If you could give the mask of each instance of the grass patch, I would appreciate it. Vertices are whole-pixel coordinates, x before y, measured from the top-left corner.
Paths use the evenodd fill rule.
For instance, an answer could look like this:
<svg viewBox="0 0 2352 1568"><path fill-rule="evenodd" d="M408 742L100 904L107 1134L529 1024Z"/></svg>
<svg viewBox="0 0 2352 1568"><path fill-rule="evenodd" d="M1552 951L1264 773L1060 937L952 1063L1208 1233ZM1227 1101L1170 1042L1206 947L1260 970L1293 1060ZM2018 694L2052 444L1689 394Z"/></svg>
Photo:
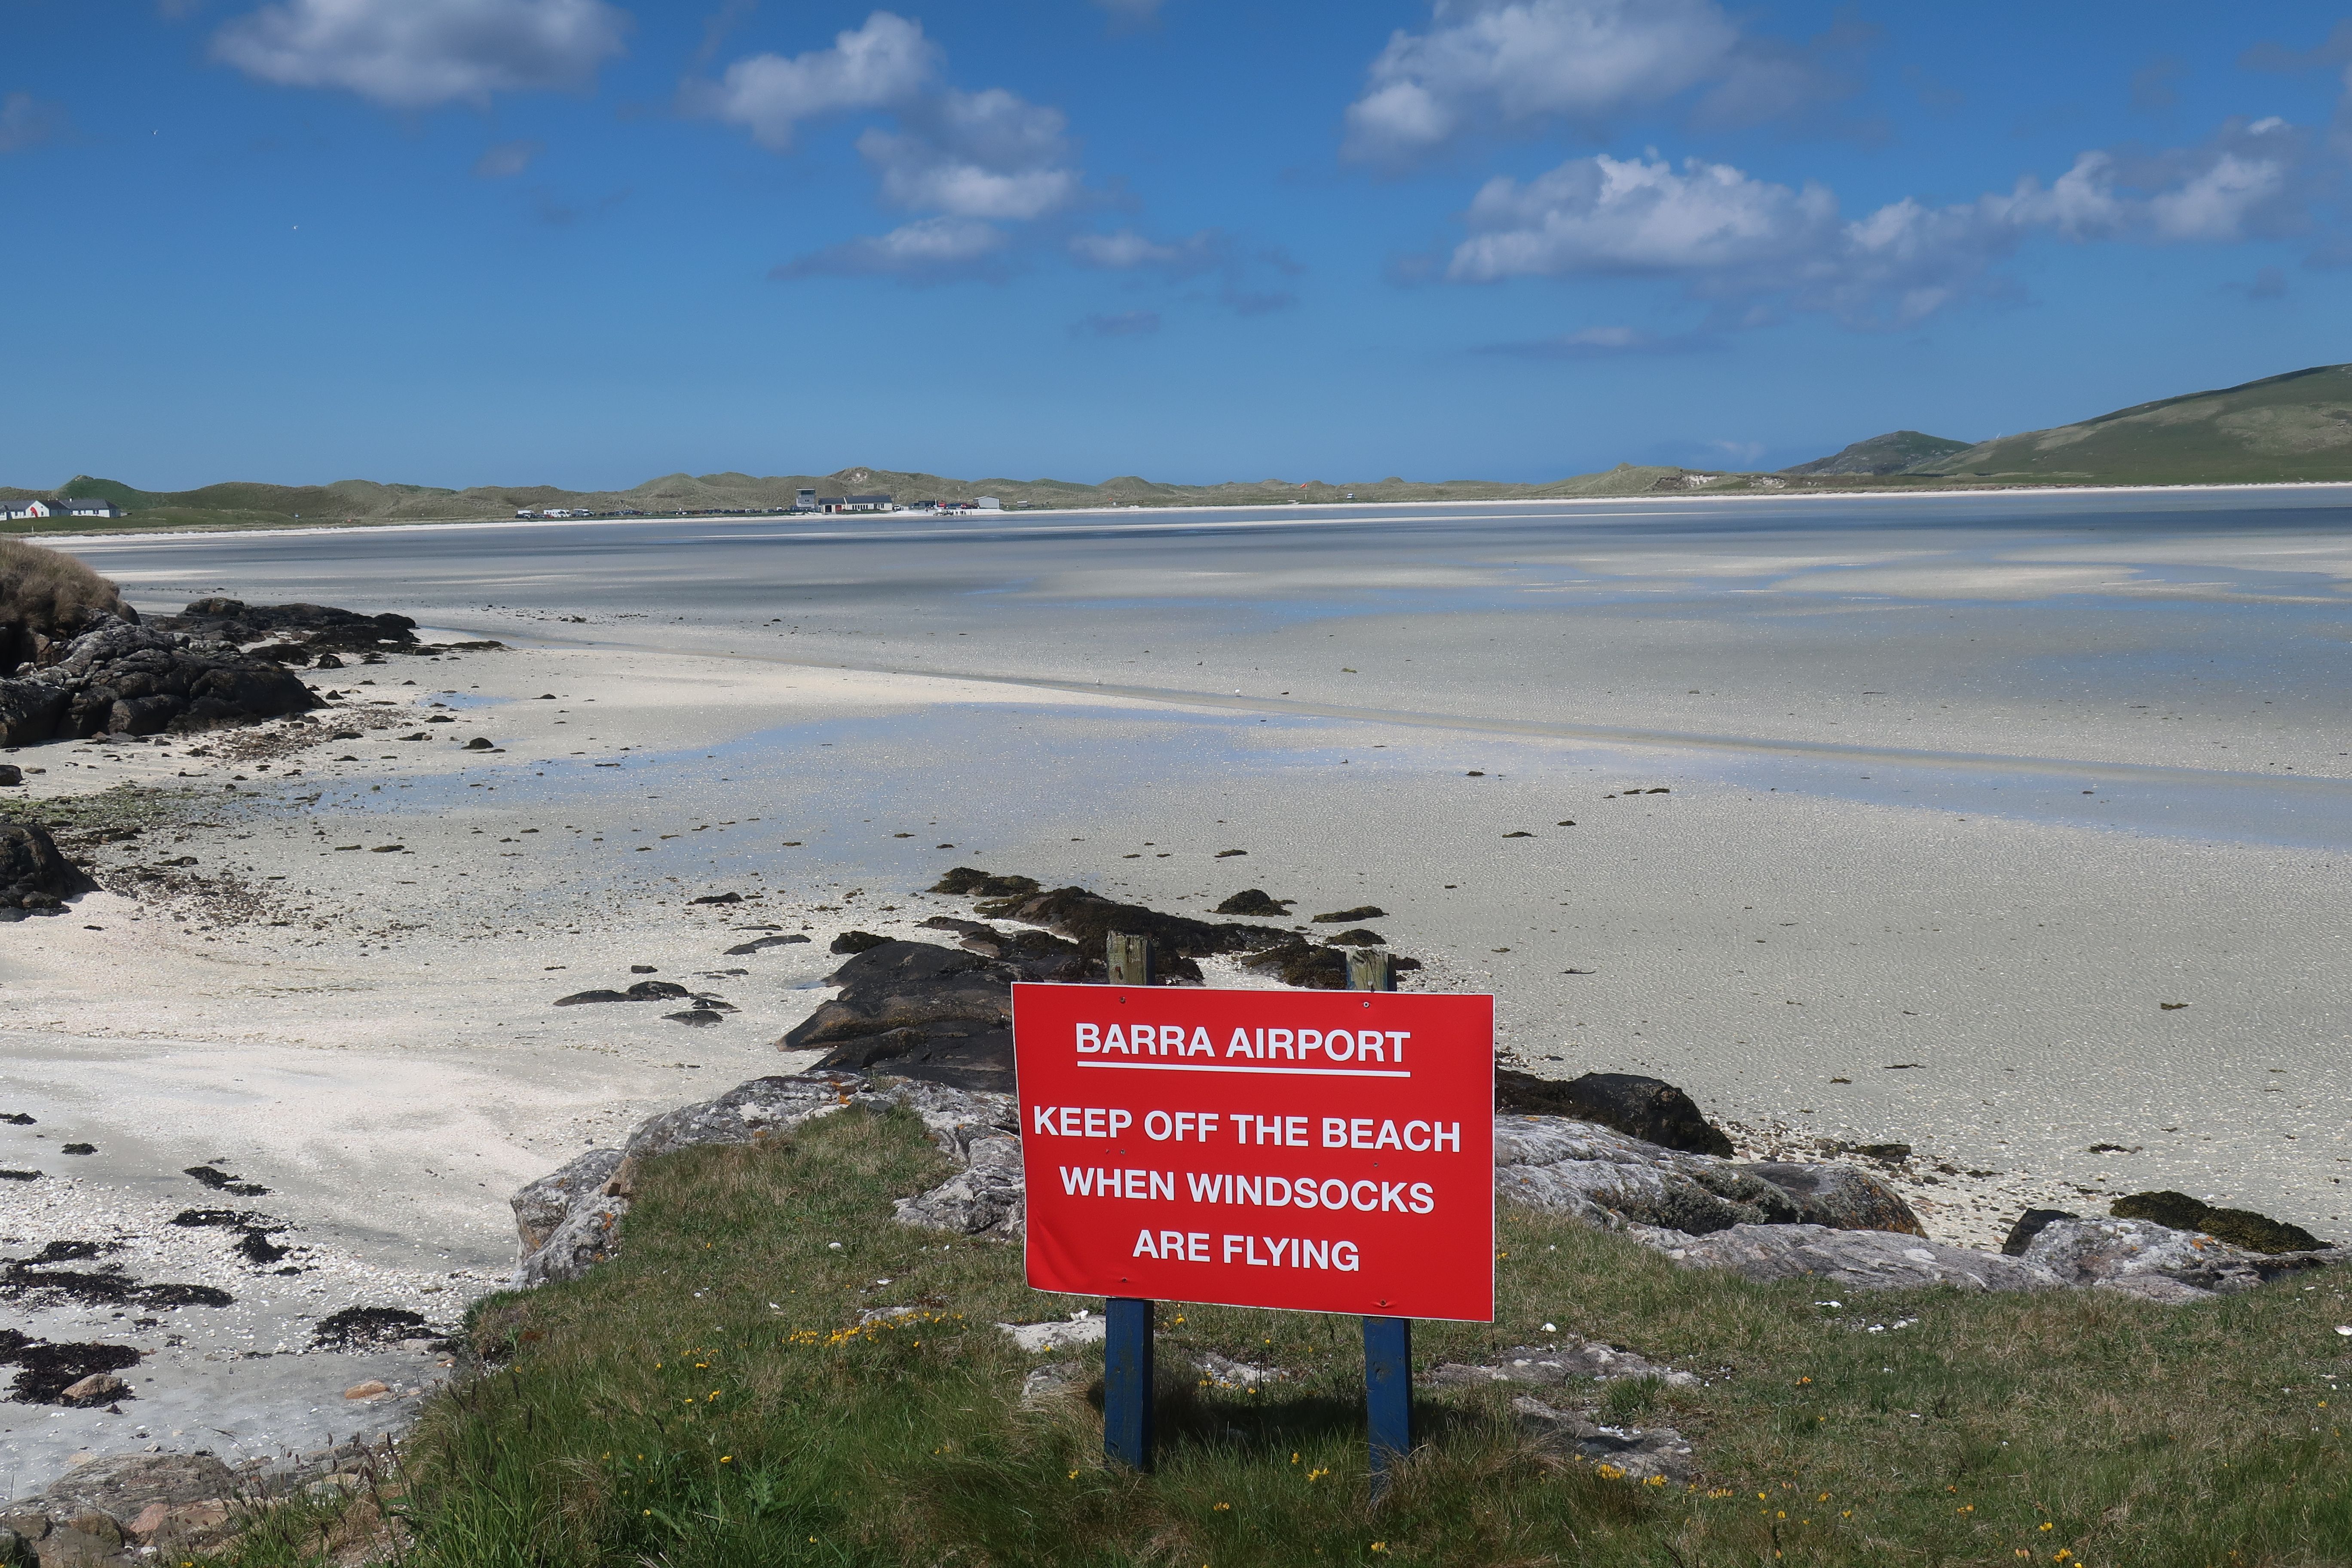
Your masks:
<svg viewBox="0 0 2352 1568"><path fill-rule="evenodd" d="M406 1562L426 1568L858 1564L1594 1564L1868 1563L2315 1564L2352 1561L2352 1509L2338 1402L2323 1374L2347 1369L2346 1283L2333 1271L2187 1310L2095 1291L2000 1298L1926 1290L1825 1307L1831 1292L1683 1270L1624 1240L1505 1205L1496 1325L1420 1324L1421 1366L1547 1340L1542 1324L1625 1346L1707 1379L1702 1387L1624 1384L1581 1399L1603 1419L1675 1425L1695 1443L1705 1477L1691 1489L1615 1481L1527 1443L1496 1388L1423 1397L1416 1415L1424 1443L1383 1505L1368 1501L1357 1321L1167 1303L1160 1308L1160 1468L1146 1478L1104 1470L1097 1409L1079 1396L1024 1411L1019 1391L1034 1364L991 1325L1056 1317L1096 1303L1027 1290L1017 1248L898 1227L887 1199L938 1180L945 1167L912 1116L844 1111L766 1147L696 1149L649 1163L617 1258L582 1281L478 1303L468 1331L498 1370L433 1403L409 1448ZM1292 1373L1258 1393L1197 1384L1184 1356L1205 1349ZM914 1304L917 1316L863 1325L864 1309Z"/></svg>
<svg viewBox="0 0 2352 1568"><path fill-rule="evenodd" d="M118 611L121 603L118 586L68 554L19 540L0 538L0 625L14 625L48 635L63 625L75 625L90 611Z"/></svg>

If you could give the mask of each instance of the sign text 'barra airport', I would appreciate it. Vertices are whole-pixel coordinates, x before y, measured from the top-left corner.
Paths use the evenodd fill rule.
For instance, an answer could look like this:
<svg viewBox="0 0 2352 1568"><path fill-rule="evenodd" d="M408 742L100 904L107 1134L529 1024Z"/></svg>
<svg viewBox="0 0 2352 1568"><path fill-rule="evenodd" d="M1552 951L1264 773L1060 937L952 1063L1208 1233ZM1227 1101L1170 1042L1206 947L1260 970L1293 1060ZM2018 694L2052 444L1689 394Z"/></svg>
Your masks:
<svg viewBox="0 0 2352 1568"><path fill-rule="evenodd" d="M1013 988L1014 1037L1027 1202L1026 1268L1031 1286L1063 1292L1409 1318L1488 1321L1493 1317L1493 1002L1490 996L1022 984Z"/></svg>

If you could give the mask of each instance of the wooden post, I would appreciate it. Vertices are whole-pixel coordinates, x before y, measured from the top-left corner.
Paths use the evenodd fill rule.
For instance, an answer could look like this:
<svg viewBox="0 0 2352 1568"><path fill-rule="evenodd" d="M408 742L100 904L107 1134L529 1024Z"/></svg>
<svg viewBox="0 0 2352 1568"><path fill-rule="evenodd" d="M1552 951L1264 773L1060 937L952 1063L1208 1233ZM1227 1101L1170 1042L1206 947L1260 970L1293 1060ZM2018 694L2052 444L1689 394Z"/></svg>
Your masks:
<svg viewBox="0 0 2352 1568"><path fill-rule="evenodd" d="M1394 969L1391 955L1384 950L1370 948L1350 949L1347 955L1349 990L1391 991L1395 989Z"/></svg>
<svg viewBox="0 0 2352 1568"><path fill-rule="evenodd" d="M1386 1494L1391 1467L1412 1450L1411 1319L1366 1317L1363 1321L1368 1425L1372 1489L1375 1498Z"/></svg>
<svg viewBox="0 0 2352 1568"><path fill-rule="evenodd" d="M1154 984L1151 943L1147 937L1113 932L1107 934L1106 965L1108 984L1130 986L1149 986Z"/></svg>
<svg viewBox="0 0 2352 1568"><path fill-rule="evenodd" d="M1153 1378L1153 1301L1139 1299L1112 1298L1106 1301L1105 1455L1109 1462L1144 1472L1151 1469Z"/></svg>

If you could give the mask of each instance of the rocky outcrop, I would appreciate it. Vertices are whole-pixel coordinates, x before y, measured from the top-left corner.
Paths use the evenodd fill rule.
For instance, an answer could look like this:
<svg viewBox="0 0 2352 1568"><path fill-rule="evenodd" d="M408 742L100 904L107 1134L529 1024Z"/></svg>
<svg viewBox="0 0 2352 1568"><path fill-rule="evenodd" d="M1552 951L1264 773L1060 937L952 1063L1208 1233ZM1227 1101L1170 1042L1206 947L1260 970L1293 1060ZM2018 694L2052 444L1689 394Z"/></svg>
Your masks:
<svg viewBox="0 0 2352 1568"><path fill-rule="evenodd" d="M2054 1221L2079 1217L2070 1212L2045 1208L2029 1208L2024 1211L2013 1225L2000 1249L2007 1256L2022 1257L2032 1240L2042 1229Z"/></svg>
<svg viewBox="0 0 2352 1568"><path fill-rule="evenodd" d="M961 950L921 942L885 941L860 950L829 977L840 994L819 1006L779 1043L785 1049L831 1047L816 1068L857 1072L876 1069L974 1091L1010 1092L1013 1086L1010 988L1018 980L1077 978L1085 973L1083 956L1076 947L1037 932L1045 946L1008 940L979 922L958 922L974 927Z"/></svg>
<svg viewBox="0 0 2352 1568"><path fill-rule="evenodd" d="M132 1453L102 1457L77 1466L42 1492L0 1505L0 1568L92 1568L186 1561L222 1555L239 1533L260 1518L263 1505L300 1493L322 1497L357 1493L392 1476L396 1467L392 1447L352 1442L305 1453L245 1461L232 1468L208 1453Z"/></svg>
<svg viewBox="0 0 2352 1568"><path fill-rule="evenodd" d="M521 1250L517 1282L527 1287L577 1278L617 1250L620 1222L628 1211L640 1163L687 1148L719 1144L756 1145L812 1120L856 1106L878 1112L903 1106L922 1119L935 1143L961 1167L957 1175L924 1194L898 1201L899 1216L908 1223L974 1235L1017 1233L1023 1214L1014 1108L1010 1097L967 1091L940 1084L902 1079L878 1085L850 1072L816 1071L754 1079L715 1099L656 1115L640 1124L621 1150L593 1150L518 1193L513 1200Z"/></svg>
<svg viewBox="0 0 2352 1568"><path fill-rule="evenodd" d="M2082 1219L2053 1219L2040 1228L2024 1249L2022 1261L2069 1285L2103 1287L2169 1301L2251 1289L2280 1275L2344 1260L2346 1249L2315 1247L2281 1254L2257 1253L2205 1234L2133 1218Z"/></svg>
<svg viewBox="0 0 2352 1568"><path fill-rule="evenodd" d="M2252 1253L2284 1254L2318 1249L2324 1245L2307 1230L2249 1210L2211 1205L2185 1194L2168 1190L2135 1194L2113 1200L2109 1213L2116 1218L2151 1221L2170 1228L2204 1233Z"/></svg>
<svg viewBox="0 0 2352 1568"><path fill-rule="evenodd" d="M152 617L151 625L199 638L232 644L265 643L261 655L285 663L306 664L324 653L368 653L405 651L417 646L414 619L395 614L365 615L334 607L306 604L252 605L229 598L205 598L190 603L179 616Z"/></svg>
<svg viewBox="0 0 2352 1568"><path fill-rule="evenodd" d="M1733 1151L1729 1137L1707 1121L1686 1092L1658 1079L1626 1074L1589 1073L1570 1080L1547 1079L1507 1068L1496 1070L1497 1110L1562 1116L1608 1127L1644 1142L1675 1150L1727 1158Z"/></svg>
<svg viewBox="0 0 2352 1568"><path fill-rule="evenodd" d="M2099 1286L2164 1302L2200 1300L2287 1272L2345 1260L2342 1247L2268 1256L2146 1221L2047 1217L2015 1257L1931 1241L1903 1200L1871 1173L1847 1165L1736 1162L1658 1146L1599 1125L1559 1117L1500 1114L1495 1121L1497 1195L1627 1236L1687 1268L1723 1268L1760 1282L1807 1279L1841 1290L1904 1289L1944 1285L1991 1292ZM646 1120L621 1151L592 1151L514 1196L525 1285L576 1277L614 1251L639 1161L698 1144L755 1142L850 1105L913 1109L959 1170L929 1191L894 1201L900 1222L971 1236L1018 1237L1026 1221L1020 1135L1013 1098L932 1081L832 1070L753 1080L717 1099ZM1679 1377L1625 1352L1583 1343L1510 1353L1499 1367L1440 1369L1455 1381L1556 1382L1633 1376ZM878 960L880 964L929 968L939 958Z"/></svg>
<svg viewBox="0 0 2352 1568"><path fill-rule="evenodd" d="M1769 1183L1788 1194L1797 1205L1799 1221L1841 1230L1872 1230L1923 1236L1927 1233L1916 1215L1894 1190L1868 1173L1853 1166L1839 1164L1809 1164L1777 1163L1735 1163L1732 1168Z"/></svg>
<svg viewBox="0 0 2352 1568"><path fill-rule="evenodd" d="M575 1206L604 1185L620 1165L624 1155L617 1150L592 1149L554 1173L520 1189L509 1200L524 1255L540 1251Z"/></svg>
<svg viewBox="0 0 2352 1568"><path fill-rule="evenodd" d="M1211 922L1153 910L1144 906L1119 902L1072 885L1059 889L1005 897L978 905L981 914L1047 928L1090 952L1102 952L1107 936L1115 932L1150 939L1160 957L1199 957L1255 951L1289 939L1285 932L1236 921Z"/></svg>
<svg viewBox="0 0 2352 1568"><path fill-rule="evenodd" d="M1282 929L1234 921L1206 921L1115 900L1076 886L1044 890L1033 878L991 874L973 868L956 868L930 890L979 897L978 912L992 918L1043 927L1066 940L1049 949L1033 932L1008 937L987 926L937 916L927 924L967 931L965 948L1023 962L1060 967L1065 973L1027 973L1021 978L1080 980L1099 975L1106 938L1114 933L1146 938L1150 943L1157 983L1198 985L1204 979L1196 961L1206 956L1242 954L1244 966L1276 975L1284 984L1300 988L1345 989L1349 983L1347 946L1382 943L1378 934L1353 931L1332 940L1341 946L1315 942ZM1216 911L1283 915L1285 902L1251 889L1222 903ZM1415 958L1393 955L1391 969L1408 973L1423 967Z"/></svg>
<svg viewBox="0 0 2352 1568"><path fill-rule="evenodd" d="M321 703L300 680L278 664L240 654L226 643L198 640L158 626L113 618L75 639L54 662L0 681L0 744L19 745L109 733L145 734L200 730L310 710Z"/></svg>
<svg viewBox="0 0 2352 1568"><path fill-rule="evenodd" d="M98 884L59 850L43 825L0 818L0 921L19 921L31 914L62 913L66 901L98 889Z"/></svg>
<svg viewBox="0 0 2352 1568"><path fill-rule="evenodd" d="M1697 1237L1742 1226L1813 1226L1884 1229L1917 1236L1925 1233L1916 1217L1894 1192L1858 1168L1833 1165L1749 1164L1669 1150L1596 1124L1560 1117L1498 1114L1496 1122L1497 1193L1532 1207L1568 1214L1602 1228L1650 1227Z"/></svg>
<svg viewBox="0 0 2352 1568"><path fill-rule="evenodd" d="M1806 1279L1839 1289L1914 1289L1945 1284L1986 1292L2054 1289L2062 1283L2051 1271L2031 1261L1884 1231L1841 1231L1816 1225L1741 1225L1703 1236L1638 1233L1636 1237L1686 1268L1726 1268L1757 1282Z"/></svg>

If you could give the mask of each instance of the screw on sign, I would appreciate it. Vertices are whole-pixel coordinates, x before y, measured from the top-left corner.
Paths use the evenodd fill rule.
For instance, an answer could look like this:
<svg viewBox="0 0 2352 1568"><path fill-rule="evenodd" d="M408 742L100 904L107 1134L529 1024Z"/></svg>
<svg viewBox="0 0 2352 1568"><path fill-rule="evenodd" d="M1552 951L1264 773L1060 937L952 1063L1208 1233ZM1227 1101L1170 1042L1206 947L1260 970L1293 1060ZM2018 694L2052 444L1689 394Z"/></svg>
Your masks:
<svg viewBox="0 0 2352 1568"><path fill-rule="evenodd" d="M1105 1446L1112 1458L1142 1468L1150 1458L1150 1301L1166 1300L1364 1315L1375 1470L1409 1447L1410 1319L1492 1321L1494 1299L1493 998L1485 996L1021 984L1013 990L1016 1068L1027 1198L1027 1281L1035 1289L1109 1298Z"/></svg>

